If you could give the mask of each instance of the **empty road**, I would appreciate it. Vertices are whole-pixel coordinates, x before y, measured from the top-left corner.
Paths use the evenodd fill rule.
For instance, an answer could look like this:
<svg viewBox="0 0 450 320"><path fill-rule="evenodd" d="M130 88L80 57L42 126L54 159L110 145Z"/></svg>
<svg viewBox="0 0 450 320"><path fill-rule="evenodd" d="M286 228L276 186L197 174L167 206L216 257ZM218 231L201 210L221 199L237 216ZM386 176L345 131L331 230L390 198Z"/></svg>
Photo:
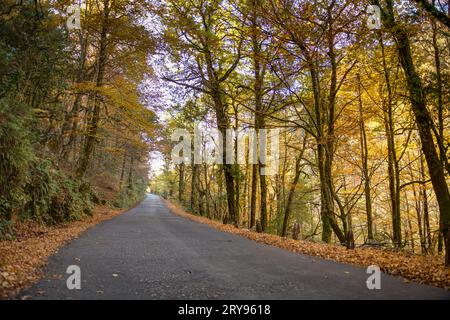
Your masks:
<svg viewBox="0 0 450 320"><path fill-rule="evenodd" d="M156 195L148 195L140 205L113 219L95 226L67 245L61 248L58 253L50 258L43 279L32 287L20 293L17 298L42 299L418 299L450 299L450 292L429 286L405 282L400 278L383 274L381 280L381 290L368 290L366 286L367 275L364 268L357 267L293 253L216 230L210 227L173 214ZM69 265L78 265L81 271L81 289L69 290L66 285L66 270Z"/></svg>

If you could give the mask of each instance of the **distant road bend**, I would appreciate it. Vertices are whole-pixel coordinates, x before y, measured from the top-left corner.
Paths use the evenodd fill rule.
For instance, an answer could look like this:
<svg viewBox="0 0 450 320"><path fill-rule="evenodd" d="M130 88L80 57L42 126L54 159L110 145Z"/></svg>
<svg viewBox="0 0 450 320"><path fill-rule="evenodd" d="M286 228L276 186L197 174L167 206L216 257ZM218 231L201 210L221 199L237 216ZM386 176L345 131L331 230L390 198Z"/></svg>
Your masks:
<svg viewBox="0 0 450 320"><path fill-rule="evenodd" d="M47 299L450 299L450 292L430 286L404 282L402 278L382 274L380 290L368 290L366 286L366 269L290 252L216 230L210 227L173 214L156 195L148 195L141 204L116 218L102 223L85 232L77 239L60 249L58 253L51 257L42 280L29 289L21 292L18 298ZM78 265L81 270L81 290L69 290L66 285L66 270L69 265Z"/></svg>

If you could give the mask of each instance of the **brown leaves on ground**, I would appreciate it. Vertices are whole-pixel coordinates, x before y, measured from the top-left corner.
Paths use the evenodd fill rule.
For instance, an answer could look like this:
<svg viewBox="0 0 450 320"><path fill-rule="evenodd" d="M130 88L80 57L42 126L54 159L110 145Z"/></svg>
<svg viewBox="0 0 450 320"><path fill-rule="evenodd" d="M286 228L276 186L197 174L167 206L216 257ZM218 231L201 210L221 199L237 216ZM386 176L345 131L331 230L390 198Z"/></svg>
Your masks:
<svg viewBox="0 0 450 320"><path fill-rule="evenodd" d="M217 221L211 220L205 217L198 216L187 213L180 207L170 202L165 200L165 202L169 209L176 214L210 226L222 231L242 236L255 241L288 250L297 253L320 257L324 259L366 267L370 265L376 265L380 267L382 271L392 275L401 276L407 281L411 280L444 288L450 291L450 269L445 268L443 257L433 256L416 255L384 249L362 247L351 250L348 250L343 246L295 240L281 237L276 235L263 233L258 233L245 229L240 229L230 225L225 225Z"/></svg>
<svg viewBox="0 0 450 320"><path fill-rule="evenodd" d="M41 269L46 263L48 257L57 252L58 248L71 240L90 227L98 223L112 218L120 214L124 210L115 210L105 207L100 206L95 208L92 216L79 221L63 224L65 225L51 226L38 225L34 223L24 223L16 224L14 228L16 239L9 241L0 241L0 298L5 298L13 296L20 290L28 286L39 279L41 275Z"/></svg>

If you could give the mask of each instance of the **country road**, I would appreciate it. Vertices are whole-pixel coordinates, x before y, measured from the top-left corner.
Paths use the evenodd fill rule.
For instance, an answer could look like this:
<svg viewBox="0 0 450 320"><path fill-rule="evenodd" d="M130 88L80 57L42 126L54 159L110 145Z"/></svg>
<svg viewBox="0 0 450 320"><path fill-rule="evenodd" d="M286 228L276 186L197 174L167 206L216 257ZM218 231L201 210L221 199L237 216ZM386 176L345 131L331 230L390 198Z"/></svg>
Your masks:
<svg viewBox="0 0 450 320"><path fill-rule="evenodd" d="M97 225L61 249L50 259L43 279L31 288L20 293L16 298L41 299L417 299L450 299L450 292L429 286L405 282L400 278L382 274L381 290L367 290L365 269L293 253L246 239L235 235L222 232L205 225L174 215L157 196L149 195L140 205L113 219ZM78 265L81 270L81 290L69 290L66 285L66 270L69 265Z"/></svg>

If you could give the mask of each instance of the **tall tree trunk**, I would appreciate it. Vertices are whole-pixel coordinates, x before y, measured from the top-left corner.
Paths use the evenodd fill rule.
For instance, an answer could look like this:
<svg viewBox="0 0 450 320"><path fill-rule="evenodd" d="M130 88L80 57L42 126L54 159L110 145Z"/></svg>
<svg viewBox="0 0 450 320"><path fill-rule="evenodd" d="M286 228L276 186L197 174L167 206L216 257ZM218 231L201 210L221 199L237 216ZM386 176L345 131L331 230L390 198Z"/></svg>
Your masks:
<svg viewBox="0 0 450 320"><path fill-rule="evenodd" d="M77 170L77 176L80 178L84 176L88 167L94 148L95 142L97 138L97 134L100 117L100 98L98 93L94 93L94 105L88 128L86 140L84 148ZM98 74L97 72L96 88L101 88L103 84L106 64L107 60L107 37L109 30L109 17L110 11L109 0L103 0L103 4L104 6L103 11L102 28L99 43Z"/></svg>
<svg viewBox="0 0 450 320"><path fill-rule="evenodd" d="M438 204L440 213L440 220L442 224L442 228L445 247L445 265L450 267L450 195L443 168L436 149L431 130L432 124L432 120L427 108L421 80L416 71L412 56L411 48L408 35L405 29L399 27L395 21L394 15L393 0L386 0L387 6L387 13L383 16L395 39L399 58L405 74L412 107L421 140L422 150L426 160L431 180Z"/></svg>
<svg viewBox="0 0 450 320"><path fill-rule="evenodd" d="M349 203L348 198L349 197L345 196L345 202L344 206L346 214L346 221L347 229L345 233L346 237L346 248L349 249L355 249L355 243L353 227L353 222L351 210L349 207ZM345 194L347 189L346 185L346 181L345 176L343 180L343 185Z"/></svg>
<svg viewBox="0 0 450 320"><path fill-rule="evenodd" d="M415 252L415 246L414 237L411 220L409 214L410 208L409 201L407 196L407 192L405 190L404 194L406 209L406 215L407 221L408 231L405 230L405 243L408 239L408 232L409 230L409 234L410 246L413 253Z"/></svg>
<svg viewBox="0 0 450 320"><path fill-rule="evenodd" d="M383 39L381 33L379 35L379 39L382 55L383 69L387 91L387 100L384 104L383 109L383 117L388 147L388 165L389 191L391 204L392 226L392 230L393 234L392 238L394 246L401 247L401 225L400 202L400 191L399 170L395 144L395 132L393 108L393 96L389 72L387 65Z"/></svg>
<svg viewBox="0 0 450 320"><path fill-rule="evenodd" d="M77 93L71 110L67 113L62 126L61 133L61 140L60 144L61 150L60 154L62 159L67 158L68 148L75 140L77 134L76 129L77 131L78 121L77 116L79 112L83 95L82 93ZM85 74L85 68L87 52L88 40L88 33L83 38L83 32L81 29L79 32L80 55L79 57L77 74L75 82L80 83L84 80ZM67 131L69 131L69 138L67 142L65 142L65 138L67 134Z"/></svg>
<svg viewBox="0 0 450 320"><path fill-rule="evenodd" d="M360 75L358 73L357 77L358 83L358 100L360 119L360 139L361 147L362 169L362 174L364 181L364 187L365 201L367 220L368 238L368 242L373 241L374 237L373 232L372 205L371 193L370 188L370 178L368 166L368 151L366 131L365 126L363 114L361 83Z"/></svg>
<svg viewBox="0 0 450 320"><path fill-rule="evenodd" d="M238 135L237 135L239 128L239 112L238 108L235 103L234 105L233 103L234 118L235 122L234 123L234 129L236 133L236 135L233 142L234 144L234 159L236 159L236 165L234 166L235 170L236 181L235 184L235 192L236 200L235 198L236 208L236 213L237 215L235 220L236 220L235 224L239 226L241 218L240 215L241 210L240 201L240 186L242 182L242 175L239 164L237 164L238 154Z"/></svg>
<svg viewBox="0 0 450 320"><path fill-rule="evenodd" d="M119 184L121 190L123 186L125 172L126 162L127 155L126 152L123 155L122 165L121 168L120 182Z"/></svg>
<svg viewBox="0 0 450 320"><path fill-rule="evenodd" d="M267 145L265 141L260 141L261 136L259 135L260 129L265 129L265 112L262 100L263 96L264 68L261 63L261 44L259 40L257 16L257 0L252 0L252 14L251 18L252 22L251 32L252 46L253 70L254 77L253 82L255 105L255 130L258 137L259 147L261 149L262 147ZM261 173L265 166L261 161L260 157L258 157L259 169L260 195L260 219L262 231L265 231L267 224L267 189L266 176ZM260 150L259 155L263 152L266 152L267 150Z"/></svg>
<svg viewBox="0 0 450 320"><path fill-rule="evenodd" d="M210 203L208 200L210 197L210 180L208 177L208 169L207 164L204 164L203 166L205 185L205 213L209 219L210 217L211 219L211 214Z"/></svg>
<svg viewBox="0 0 450 320"><path fill-rule="evenodd" d="M180 204L184 205L184 201L185 183L185 165L186 164L182 163L180 164L179 165L179 173L178 192L178 200Z"/></svg>
<svg viewBox="0 0 450 320"><path fill-rule="evenodd" d="M130 190L133 186L133 176L134 162L134 158L132 155L130 158L129 172L128 175L128 187Z"/></svg>
<svg viewBox="0 0 450 320"><path fill-rule="evenodd" d="M415 208L417 216L418 227L419 237L421 248L421 253L424 254L426 253L426 245L423 226L422 221L422 210L421 197L421 193L420 191L418 196L417 191L415 186L413 183L412 187L413 195L414 196ZM415 180L415 176L412 169L411 165L409 166L409 170L410 176L412 181ZM408 153L408 162L412 164L412 162ZM406 191L405 194L406 196Z"/></svg>
<svg viewBox="0 0 450 320"><path fill-rule="evenodd" d="M421 194L423 203L422 204L423 209L424 227L424 235L426 238L427 242L426 246L427 248L427 252L429 252L433 250L432 245L431 233L429 215L429 209L427 192L425 184L421 184ZM421 152L420 159L420 172L422 181L425 181L426 179L425 173L424 164L423 154Z"/></svg>
<svg viewBox="0 0 450 320"><path fill-rule="evenodd" d="M249 160L248 153L246 153L245 156L245 175L243 180L244 186L242 204L243 202L243 210L241 215L242 219L242 222L246 222L244 225L249 228L250 220L249 216L248 195L249 186L250 182L249 177L251 177L249 172L250 170Z"/></svg>
<svg viewBox="0 0 450 320"><path fill-rule="evenodd" d="M447 160L446 155L446 149L444 145L444 127L443 104L443 85L441 69L440 52L438 44L437 33L438 29L435 19L431 18L432 27L433 31L433 41L434 57L436 72L436 91L437 97L436 106L438 118L437 127L438 125L436 136L440 155L440 159L444 168L450 175L450 167ZM438 252L441 253L443 246L443 235L442 224L440 223L438 234ZM448 8L448 15L450 18L450 6ZM450 40L448 40L449 46L450 51ZM435 1L433 1L434 6ZM450 4L450 0L448 4Z"/></svg>
<svg viewBox="0 0 450 320"><path fill-rule="evenodd" d="M440 56L440 52L438 44L437 33L437 28L436 21L432 20L433 36L433 41L434 57L436 72L436 95L437 97L436 102L437 116L438 122L437 124L438 128L437 138L441 161L445 169L448 164L446 162L446 151L444 145L444 133L443 94L443 84L441 66Z"/></svg>
<svg viewBox="0 0 450 320"><path fill-rule="evenodd" d="M228 214L225 218L223 222L226 223L236 224L238 215L235 200L236 199L235 192L234 165L226 163L226 158L227 148L224 148L223 157L223 163L222 165L225 179L225 183L227 195ZM223 138L224 146L226 146L228 142L227 141L226 130L228 127L223 120L225 117L225 113L217 112L218 116L217 120L219 129L222 134Z"/></svg>
<svg viewBox="0 0 450 320"><path fill-rule="evenodd" d="M199 164L194 164L194 161L192 156L192 163L191 168L192 166L191 185L191 189L192 187L190 198L190 209L192 213L196 213L197 205L198 201L197 196L198 198L198 178Z"/></svg>
<svg viewBox="0 0 450 320"><path fill-rule="evenodd" d="M262 231L265 231L267 226L267 188L266 177L262 172L262 171L265 167L265 166L260 160L259 165L259 170L260 192L260 217L261 227ZM261 122L264 123L262 120L260 123L261 126L258 128L263 128L264 124L261 125ZM266 143L263 143L264 146L266 146ZM269 137L265 137L266 140ZM261 140L260 142L260 148L261 146ZM266 152L268 150L266 150L262 152Z"/></svg>
<svg viewBox="0 0 450 320"><path fill-rule="evenodd" d="M337 196L334 189L333 175L332 173L334 153L335 151L335 132L336 110L336 97L338 89L337 82L337 63L335 51L335 32L333 29L333 13L336 3L332 2L327 9L329 20L327 33L328 51L327 53L329 57L331 67L330 86L329 84L328 100L324 107L329 108L326 110L322 110L325 121L321 122L326 125L326 134L321 136L321 142L324 146L323 151L323 176L321 180L324 184L324 200L326 204L326 219L331 228L339 240L342 245L346 242L346 236L340 228L335 218L334 209L334 202L333 198Z"/></svg>
<svg viewBox="0 0 450 320"><path fill-rule="evenodd" d="M256 206L257 192L258 168L258 164L252 164L252 174L251 189L250 210L250 228L254 228L256 221Z"/></svg>
<svg viewBox="0 0 450 320"><path fill-rule="evenodd" d="M294 176L294 178L290 186L287 202L285 207L284 214L282 229L281 236L285 237L286 236L288 227L290 214L293 200L295 193L296 187L298 183L301 171L300 169L301 167L301 162L303 158L303 154L302 154L296 158Z"/></svg>
<svg viewBox="0 0 450 320"><path fill-rule="evenodd" d="M331 170L332 154L333 150L332 145L329 140L334 138L328 133L334 134L333 127L329 127L325 133L325 126L330 124L329 119L334 119L334 116L331 103L334 103L334 98L336 90L330 92L329 101L325 103L322 99L320 75L316 61L311 54L308 47L302 39L291 33L292 40L301 50L305 58L308 71L310 75L313 94L314 109L313 118L315 130L315 137L317 145L317 161L319 177L321 204L320 212L322 224L322 241L329 243L331 239L332 232L334 231L340 242L345 245L345 236L340 229L337 223L334 215L332 191L329 187L332 187ZM333 61L334 54L331 51L329 54L332 66L332 78L336 78L336 65ZM336 88L336 79L332 80L329 88ZM328 115L324 108L328 103ZM333 40L328 39L330 44Z"/></svg>

